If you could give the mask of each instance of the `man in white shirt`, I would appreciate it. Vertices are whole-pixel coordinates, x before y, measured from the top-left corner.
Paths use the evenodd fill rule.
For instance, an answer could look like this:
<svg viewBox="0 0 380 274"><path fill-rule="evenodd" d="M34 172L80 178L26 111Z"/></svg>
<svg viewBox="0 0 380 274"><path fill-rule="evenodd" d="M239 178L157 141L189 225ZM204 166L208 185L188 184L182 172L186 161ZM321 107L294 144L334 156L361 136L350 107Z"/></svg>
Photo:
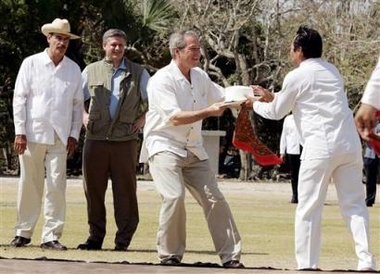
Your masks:
<svg viewBox="0 0 380 274"><path fill-rule="evenodd" d="M322 52L322 39L318 32L301 25L291 45L290 58L296 68L286 75L280 92L273 94L259 86L253 86L254 93L262 95L261 102L251 96L247 106L253 106L254 111L265 118L279 120L292 110L297 129L300 134L303 147L299 177L298 198L295 221L295 250L298 269L311 270L318 269L321 240L321 217L328 187L331 180L336 186L341 214L353 237L356 253L359 259L357 269L361 271L376 269L375 260L369 249L369 228L368 211L364 201L364 189L362 185L362 160L360 140L355 127L354 120L345 95L343 79L336 67L321 58Z"/></svg>
<svg viewBox="0 0 380 274"><path fill-rule="evenodd" d="M373 129L376 126L378 118L376 118L376 113L380 108L380 57L378 62L367 84L365 91L361 100L361 105L355 116L355 120L357 128L361 136L364 140L368 141L368 135Z"/></svg>
<svg viewBox="0 0 380 274"><path fill-rule="evenodd" d="M241 240L229 207L223 195L217 185L215 175L211 169L207 154L204 148L201 133L202 119L212 116L221 116L225 108L223 105L224 89L212 82L206 73L197 67L201 56L199 37L194 31L180 31L171 35L169 44L172 57L171 63L157 72L148 83L148 93L149 109L146 116L146 124L144 130L144 140L140 160L144 162L148 161L151 174L162 200L157 237L158 241L157 247L161 263L175 265L181 262L186 246L186 228L185 189L186 187L202 207L215 247L224 267L229 268L244 267L240 262L241 248Z"/></svg>
<svg viewBox="0 0 380 274"><path fill-rule="evenodd" d="M300 164L300 158L301 150L300 139L299 134L295 125L293 114L289 114L284 120L282 132L280 140L280 156L283 162L287 162L289 166L291 178L292 196L291 203L298 203L298 190L297 192L298 184L298 179Z"/></svg>
<svg viewBox="0 0 380 274"><path fill-rule="evenodd" d="M58 241L61 237L65 221L66 201L66 159L74 153L82 125L83 105L83 93L81 87L81 74L79 66L65 55L70 39L78 39L79 37L70 33L70 26L68 20L56 18L53 22L42 26L42 33L46 36L49 47L42 52L26 58L20 67L15 86L13 104L15 131L14 147L19 156L21 174L19 183L16 231L16 236L10 245L16 247L22 247L30 243L41 209L41 202L44 191L44 179L46 170L46 187L44 201L44 212L45 222L42 230L41 249L64 250L68 249Z"/></svg>

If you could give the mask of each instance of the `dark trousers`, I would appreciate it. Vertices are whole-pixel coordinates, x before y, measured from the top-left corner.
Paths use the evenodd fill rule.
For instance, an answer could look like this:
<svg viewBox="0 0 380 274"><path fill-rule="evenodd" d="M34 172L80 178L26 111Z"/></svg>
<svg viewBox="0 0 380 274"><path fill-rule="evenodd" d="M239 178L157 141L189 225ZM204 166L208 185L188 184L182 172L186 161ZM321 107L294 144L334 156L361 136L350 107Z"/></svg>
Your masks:
<svg viewBox="0 0 380 274"><path fill-rule="evenodd" d="M287 154L287 159L289 164L291 179L292 192L293 196L292 200L298 201L298 189L297 191L298 185L298 181L300 166L300 155L298 154Z"/></svg>
<svg viewBox="0 0 380 274"><path fill-rule="evenodd" d="M372 206L375 202L376 194L376 190L377 186L376 186L378 174L378 170L379 160L377 155L375 159L368 158L364 158L364 167L366 171L366 179L367 177L366 184L366 200L365 200L367 205Z"/></svg>
<svg viewBox="0 0 380 274"><path fill-rule="evenodd" d="M139 220L138 206L136 192L136 175L137 153L137 140L124 141L120 142L85 140L83 151L83 164L84 188L87 201L87 209L89 229L90 235L88 239L98 243L102 243L106 233L106 217L105 196L108 184L109 177L112 182L114 213L117 229L115 240L115 244L121 244L129 246L131 239L137 228Z"/></svg>

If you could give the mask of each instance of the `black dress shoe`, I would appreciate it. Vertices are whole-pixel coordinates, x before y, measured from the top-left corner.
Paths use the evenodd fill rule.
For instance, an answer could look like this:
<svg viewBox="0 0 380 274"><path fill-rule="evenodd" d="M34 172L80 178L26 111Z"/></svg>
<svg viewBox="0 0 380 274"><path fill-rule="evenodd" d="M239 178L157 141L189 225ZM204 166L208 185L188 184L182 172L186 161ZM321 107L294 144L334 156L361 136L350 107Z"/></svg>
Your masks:
<svg viewBox="0 0 380 274"><path fill-rule="evenodd" d="M67 247L63 245L60 243L58 243L60 242L56 240L54 241L46 242L40 245L42 246L39 246L43 249L56 250L63 251L67 250Z"/></svg>
<svg viewBox="0 0 380 274"><path fill-rule="evenodd" d="M77 249L84 250L101 250L102 246L102 244L91 240L87 240L85 243L81 244L80 243L77 247Z"/></svg>
<svg viewBox="0 0 380 274"><path fill-rule="evenodd" d="M223 267L226 268L245 268L245 267L242 263L241 264L239 260L232 260L230 261L229 261L225 263L223 263Z"/></svg>
<svg viewBox="0 0 380 274"><path fill-rule="evenodd" d="M118 243L117 245L116 243L114 250L117 251L128 251L128 246L124 244Z"/></svg>
<svg viewBox="0 0 380 274"><path fill-rule="evenodd" d="M370 201L366 201L366 206L368 207L372 207L374 203L375 202Z"/></svg>
<svg viewBox="0 0 380 274"><path fill-rule="evenodd" d="M17 236L11 241L10 245L14 247L23 247L30 243L31 241L32 240L21 236Z"/></svg>

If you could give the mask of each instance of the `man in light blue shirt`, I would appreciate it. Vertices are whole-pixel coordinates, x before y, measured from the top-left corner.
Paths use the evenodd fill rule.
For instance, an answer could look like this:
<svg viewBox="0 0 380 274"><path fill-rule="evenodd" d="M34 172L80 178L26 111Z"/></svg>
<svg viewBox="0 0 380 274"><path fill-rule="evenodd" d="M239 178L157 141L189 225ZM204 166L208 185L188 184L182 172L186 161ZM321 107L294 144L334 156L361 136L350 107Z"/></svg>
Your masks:
<svg viewBox="0 0 380 274"><path fill-rule="evenodd" d="M110 29L103 34L103 48L105 52L105 59L88 65L82 73L85 99L88 104L84 114L84 124L86 128L86 136L83 149L83 167L84 187L87 203L88 222L90 235L85 243L79 245L77 249L88 250L101 250L106 231L106 219L105 196L109 177L112 181L113 203L117 228L115 239L115 251L126 251L138 226L139 218L136 191L136 172L138 153L138 134L145 122L145 113L147 109L147 95L146 88L149 77L148 72L141 66L124 58L124 53L126 45L126 36L123 31L116 29Z"/></svg>

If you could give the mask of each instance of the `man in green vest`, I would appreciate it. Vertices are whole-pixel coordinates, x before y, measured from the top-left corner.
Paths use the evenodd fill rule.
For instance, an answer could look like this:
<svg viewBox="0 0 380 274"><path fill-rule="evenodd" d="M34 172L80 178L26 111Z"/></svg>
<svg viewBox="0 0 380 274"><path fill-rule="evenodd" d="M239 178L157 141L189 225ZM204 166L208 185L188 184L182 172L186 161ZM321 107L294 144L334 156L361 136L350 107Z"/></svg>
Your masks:
<svg viewBox="0 0 380 274"><path fill-rule="evenodd" d="M84 114L84 124L86 128L86 135L83 150L83 165L84 187L87 203L88 222L90 235L85 243L79 245L77 249L88 250L101 250L106 231L106 219L105 196L109 177L112 182L114 213L117 229L115 237L115 251L127 251L133 235L137 228L139 220L138 207L136 193L136 171L138 152L138 134L145 122L145 113L147 109L147 99L146 86L150 77L147 71L141 66L128 60L124 56L126 44L126 35L122 30L110 29L103 34L103 48L105 52L105 58L86 67L82 73L85 102L89 105Z"/></svg>

